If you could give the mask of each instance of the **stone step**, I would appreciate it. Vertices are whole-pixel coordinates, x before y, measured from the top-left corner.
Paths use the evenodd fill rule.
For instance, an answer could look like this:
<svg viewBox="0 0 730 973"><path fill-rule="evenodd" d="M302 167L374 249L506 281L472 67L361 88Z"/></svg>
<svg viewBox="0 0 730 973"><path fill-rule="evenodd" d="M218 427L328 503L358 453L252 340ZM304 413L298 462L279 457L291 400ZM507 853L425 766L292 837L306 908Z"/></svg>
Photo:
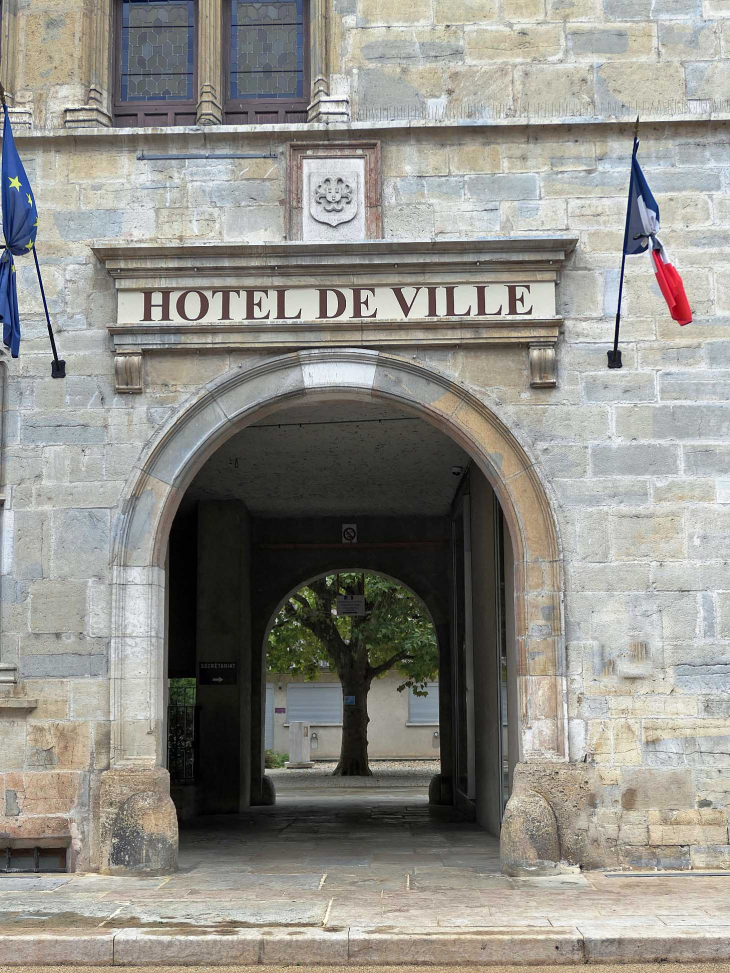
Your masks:
<svg viewBox="0 0 730 973"><path fill-rule="evenodd" d="M636 926L623 922L591 921L563 928L509 927L417 930L392 927L330 929L293 927L226 928L217 927L94 929L35 932L30 930L0 935L0 966L228 966L277 965L318 966L439 965L459 967L465 965L568 965L672 962L725 963L730 960L730 924L677 929L659 925Z"/></svg>

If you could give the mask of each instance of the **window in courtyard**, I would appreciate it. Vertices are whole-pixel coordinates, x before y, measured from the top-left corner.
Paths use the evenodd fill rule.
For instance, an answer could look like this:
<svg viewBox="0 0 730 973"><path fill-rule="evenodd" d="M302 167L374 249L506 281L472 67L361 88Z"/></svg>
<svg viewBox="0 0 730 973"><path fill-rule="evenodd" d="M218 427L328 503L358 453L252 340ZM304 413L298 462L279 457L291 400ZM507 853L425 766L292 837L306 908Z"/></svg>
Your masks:
<svg viewBox="0 0 730 973"><path fill-rule="evenodd" d="M291 122L305 121L309 94L308 45L308 24L306 0L269 0L265 3L254 0L231 0L227 52L227 94L225 120L228 124Z"/></svg>
<svg viewBox="0 0 730 973"><path fill-rule="evenodd" d="M299 721L313 725L341 725L343 698L340 682L328 684L320 683L306 683L300 684L290 683L287 688L287 719L289 723Z"/></svg>
<svg viewBox="0 0 730 973"><path fill-rule="evenodd" d="M426 696L415 694L412 687L409 691L408 708L408 724L439 726L439 684L435 683L429 683L424 687L427 692Z"/></svg>
<svg viewBox="0 0 730 973"><path fill-rule="evenodd" d="M115 118L116 125L133 126L180 125L195 124L196 114L195 89L195 45L196 24L194 0L120 0L117 4Z"/></svg>

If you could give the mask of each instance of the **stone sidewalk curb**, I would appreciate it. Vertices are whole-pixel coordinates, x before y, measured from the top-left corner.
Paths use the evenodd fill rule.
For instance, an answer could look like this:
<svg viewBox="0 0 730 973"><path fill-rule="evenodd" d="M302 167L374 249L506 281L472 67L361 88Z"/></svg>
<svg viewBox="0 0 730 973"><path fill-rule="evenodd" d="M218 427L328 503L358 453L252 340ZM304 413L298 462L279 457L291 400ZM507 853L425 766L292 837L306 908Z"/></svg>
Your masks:
<svg viewBox="0 0 730 973"><path fill-rule="evenodd" d="M219 927L98 929L79 932L68 930L26 931L0 934L0 966L152 966L353 965L568 965L670 962L718 963L730 961L730 924L678 929L660 924L645 926L594 920L565 928L508 927L471 929L464 927L419 930L384 927L339 929L266 927L223 930Z"/></svg>

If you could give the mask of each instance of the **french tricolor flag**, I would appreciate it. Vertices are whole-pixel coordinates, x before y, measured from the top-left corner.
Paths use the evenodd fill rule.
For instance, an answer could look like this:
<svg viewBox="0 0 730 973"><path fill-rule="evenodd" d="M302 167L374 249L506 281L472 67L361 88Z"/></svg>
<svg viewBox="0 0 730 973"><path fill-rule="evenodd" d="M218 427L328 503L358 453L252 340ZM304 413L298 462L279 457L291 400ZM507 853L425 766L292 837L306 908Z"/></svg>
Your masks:
<svg viewBox="0 0 730 973"><path fill-rule="evenodd" d="M636 138L632 160L632 174L624 249L625 255L634 255L650 250L659 287L667 303L672 318L681 325L692 323L692 314L681 277L673 265L668 259L665 249L657 237L660 227L660 215L658 205L647 183L637 158L638 140Z"/></svg>

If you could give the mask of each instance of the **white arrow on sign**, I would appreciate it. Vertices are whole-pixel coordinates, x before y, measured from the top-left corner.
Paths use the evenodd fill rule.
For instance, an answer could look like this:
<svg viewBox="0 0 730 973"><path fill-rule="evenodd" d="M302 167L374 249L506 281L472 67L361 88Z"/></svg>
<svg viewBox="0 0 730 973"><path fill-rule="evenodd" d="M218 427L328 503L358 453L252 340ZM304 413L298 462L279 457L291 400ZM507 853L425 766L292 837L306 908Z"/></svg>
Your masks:
<svg viewBox="0 0 730 973"><path fill-rule="evenodd" d="M211 680L211 681L215 683L221 683L223 682L223 678L221 677L216 677Z"/></svg>

